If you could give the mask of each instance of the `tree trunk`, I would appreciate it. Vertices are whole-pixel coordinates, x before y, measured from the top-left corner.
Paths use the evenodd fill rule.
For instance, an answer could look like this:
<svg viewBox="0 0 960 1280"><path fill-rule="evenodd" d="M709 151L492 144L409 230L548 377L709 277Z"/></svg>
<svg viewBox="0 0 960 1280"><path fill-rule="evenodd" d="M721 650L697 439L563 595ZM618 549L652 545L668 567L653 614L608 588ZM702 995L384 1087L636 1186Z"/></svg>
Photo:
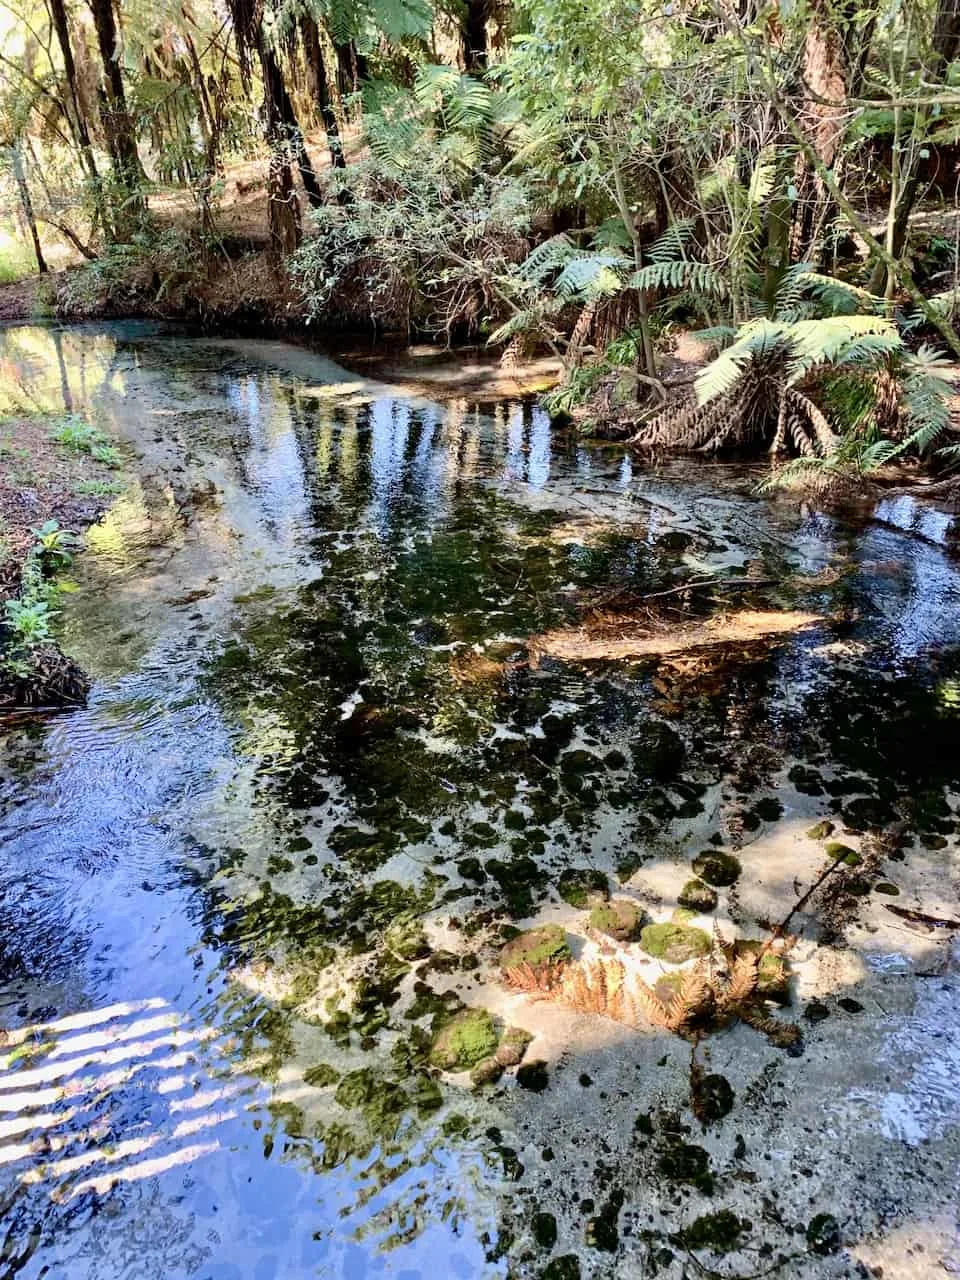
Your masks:
<svg viewBox="0 0 960 1280"><path fill-rule="evenodd" d="M118 59L116 24L112 0L88 0L93 17L104 73L104 125L117 179L123 191L123 209L118 215L117 221L125 232L142 219L146 206L142 191L146 178L139 156L133 124L127 109L121 68Z"/></svg>
<svg viewBox="0 0 960 1280"><path fill-rule="evenodd" d="M845 125L848 69L842 33L832 22L824 0L817 0L811 7L810 25L805 42L803 64L803 79L810 93L800 112L799 122L819 160L828 168L832 168L836 160ZM794 211L791 249L795 259L817 261L820 257L820 241L830 213L831 200L821 178L802 154L797 161L795 183L797 193Z"/></svg>
<svg viewBox="0 0 960 1280"><path fill-rule="evenodd" d="M323 203L323 196L317 179L315 167L307 152L303 133L298 120L277 59L271 50L264 50L273 80L272 92L274 96L288 147L297 165L311 207L317 207Z"/></svg>
<svg viewBox="0 0 960 1280"><path fill-rule="evenodd" d="M487 24L490 5L488 0L466 0L466 8L462 33L464 69L469 72L483 71L487 67L488 53Z"/></svg>
<svg viewBox="0 0 960 1280"><path fill-rule="evenodd" d="M83 96L80 91L69 26L64 0L49 0L51 16L63 60L68 93L68 102L72 110L72 123L81 155L81 159L92 187L95 207L106 237L109 238L110 230L99 171L93 150Z"/></svg>
<svg viewBox="0 0 960 1280"><path fill-rule="evenodd" d="M45 274L48 270L42 251L31 196L24 171L19 142L15 140L10 146L11 164L19 196L24 219L32 239L39 274Z"/></svg>
<svg viewBox="0 0 960 1280"><path fill-rule="evenodd" d="M344 168L346 163L335 110L331 98L319 29L312 16L304 15L301 19L301 32L311 92L318 106L320 118L327 135L332 168Z"/></svg>
<svg viewBox="0 0 960 1280"><path fill-rule="evenodd" d="M934 19L929 58L924 69L924 79L928 86L942 84L948 67L960 54L960 0L939 0ZM898 261L902 258L906 243L910 217L921 185L920 177L915 166L913 171L906 176L891 212L892 222L888 227L887 248L893 259ZM890 284L890 277L887 266L883 261L877 261L869 285L871 292L877 294L886 293ZM922 110L919 114L918 127L923 128L929 116L929 110Z"/></svg>
<svg viewBox="0 0 960 1280"><path fill-rule="evenodd" d="M258 41L264 89L264 106L265 130L270 152L268 179L268 205L271 239L274 247L280 254L289 254L297 247L301 235L300 213L293 182L288 142L277 91L282 88L282 78L274 55L260 34Z"/></svg>

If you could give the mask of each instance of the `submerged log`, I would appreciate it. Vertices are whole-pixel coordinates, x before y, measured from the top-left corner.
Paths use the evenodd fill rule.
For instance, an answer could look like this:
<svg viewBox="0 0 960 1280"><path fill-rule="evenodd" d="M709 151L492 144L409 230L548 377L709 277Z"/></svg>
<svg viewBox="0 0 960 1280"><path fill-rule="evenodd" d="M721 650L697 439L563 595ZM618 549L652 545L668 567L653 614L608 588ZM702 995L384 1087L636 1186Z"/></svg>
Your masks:
<svg viewBox="0 0 960 1280"><path fill-rule="evenodd" d="M710 618L662 628L651 624L649 617L643 619L620 615L616 620L559 629L533 637L528 643L531 665L535 667L542 658L549 657L567 661L627 660L637 658L674 656L695 650L725 645L767 641L811 627L823 621L819 615L797 611L744 610L733 613L717 614Z"/></svg>

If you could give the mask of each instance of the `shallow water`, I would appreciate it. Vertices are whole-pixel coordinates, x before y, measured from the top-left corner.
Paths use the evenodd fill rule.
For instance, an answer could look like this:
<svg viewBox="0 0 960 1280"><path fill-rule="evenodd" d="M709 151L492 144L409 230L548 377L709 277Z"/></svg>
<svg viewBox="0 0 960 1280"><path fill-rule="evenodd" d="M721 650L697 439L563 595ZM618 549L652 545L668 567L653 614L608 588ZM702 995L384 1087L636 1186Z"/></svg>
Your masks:
<svg viewBox="0 0 960 1280"><path fill-rule="evenodd" d="M926 1192L923 1265L888 1241L924 1217L890 1190L933 1163L945 1195L956 1182L959 1110L937 1037L957 1033L954 979L939 934L898 935L876 892L828 937L812 917L794 1002L829 1001L830 1022L805 1022L805 1056L789 1057L739 1026L706 1047L735 1086L738 1104L701 1142L718 1174L712 1197L665 1174L657 1143L691 1125L685 1042L511 997L490 976L504 925L540 915L579 927L555 888L568 867L602 870L667 920L692 856L712 839L743 857L743 883L722 898L717 917L753 937L786 912L823 857L803 832L816 818L895 830L895 902L942 917L954 914L960 729L960 585L948 518L901 499L854 525L755 495L756 473L680 463L646 472L619 451L559 437L530 402L430 404L283 343L192 338L144 325L6 330L0 352L10 402L86 412L128 451L129 487L89 538L64 619L64 644L96 678L86 710L7 729L0 767L0 1022L10 1033L0 1095L1 1275L148 1278L539 1276L552 1258L577 1256L583 1276L683 1275L695 1265L675 1234L704 1212L752 1206L747 1243L720 1274L747 1274L784 1257L785 1275L854 1275L875 1246L920 1275L945 1261L943 1227ZM764 580L735 600L815 611L824 622L785 641L694 665L525 663L526 639L574 620L585 593L653 592L715 572ZM519 1088L512 1072L486 1092L428 1069L424 1038L448 991L536 1034L528 1056L548 1062L550 1084L542 1094ZM826 1257L804 1244L808 1220L838 1207L844 1248ZM860 1020L835 1002L853 993L865 1010ZM557 1245L544 1241L542 1213L557 1221Z"/></svg>

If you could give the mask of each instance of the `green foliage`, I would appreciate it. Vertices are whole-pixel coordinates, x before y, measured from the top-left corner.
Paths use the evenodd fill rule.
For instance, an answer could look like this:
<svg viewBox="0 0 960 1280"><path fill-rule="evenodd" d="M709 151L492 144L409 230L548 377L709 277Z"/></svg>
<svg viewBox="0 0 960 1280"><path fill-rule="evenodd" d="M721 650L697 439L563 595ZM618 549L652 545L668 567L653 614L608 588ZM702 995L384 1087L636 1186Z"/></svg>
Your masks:
<svg viewBox="0 0 960 1280"><path fill-rule="evenodd" d="M58 419L52 430L52 436L55 441L77 452L86 453L95 460L108 467L118 467L121 461L119 452L108 440L104 434L91 424L77 415L71 414Z"/></svg>
<svg viewBox="0 0 960 1280"><path fill-rule="evenodd" d="M76 539L73 534L61 528L56 520L48 520L40 527L32 530L36 543L36 550L45 568L54 573L69 566L73 561L72 549L76 544Z"/></svg>
<svg viewBox="0 0 960 1280"><path fill-rule="evenodd" d="M527 191L516 179L481 175L467 184L455 179L443 156L435 159L429 152L399 172L372 159L324 176L324 186L332 198L313 213L314 231L294 257L290 268L303 294L312 319L361 322L446 336L482 333L503 317L507 304L498 282L525 253L530 211Z"/></svg>

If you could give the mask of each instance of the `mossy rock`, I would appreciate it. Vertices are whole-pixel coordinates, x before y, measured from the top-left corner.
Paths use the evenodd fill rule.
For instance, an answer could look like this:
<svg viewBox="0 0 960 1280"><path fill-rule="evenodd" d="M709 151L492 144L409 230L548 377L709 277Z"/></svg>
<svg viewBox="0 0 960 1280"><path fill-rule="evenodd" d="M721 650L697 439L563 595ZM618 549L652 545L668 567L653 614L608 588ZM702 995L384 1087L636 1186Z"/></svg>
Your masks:
<svg viewBox="0 0 960 1280"><path fill-rule="evenodd" d="M408 1109L410 1100L404 1089L395 1082L378 1077L371 1068L363 1068L346 1074L340 1081L335 1096L336 1102L345 1108L360 1111L373 1131L391 1137L396 1131L401 1116Z"/></svg>
<svg viewBox="0 0 960 1280"><path fill-rule="evenodd" d="M706 955L711 949L711 941L709 935L704 931L694 927L673 923L648 924L641 932L640 945L647 954L671 963L683 963L693 958Z"/></svg>
<svg viewBox="0 0 960 1280"><path fill-rule="evenodd" d="M839 1251L841 1241L839 1224L831 1214L817 1214L809 1223L806 1234L808 1249L813 1253L819 1256L828 1256Z"/></svg>
<svg viewBox="0 0 960 1280"><path fill-rule="evenodd" d="M433 1041L430 1056L430 1064L448 1071L461 1071L473 1068L486 1058L492 1057L497 1047L498 1037L490 1014L484 1009L464 1009L443 1026Z"/></svg>
<svg viewBox="0 0 960 1280"><path fill-rule="evenodd" d="M569 868L560 875L557 886L559 897L569 905L579 909L586 908L609 899L609 886L607 876L603 872L587 868Z"/></svg>
<svg viewBox="0 0 960 1280"><path fill-rule="evenodd" d="M827 839L834 832L835 828L834 823L828 820L823 820L807 830L806 834L808 838L819 841Z"/></svg>
<svg viewBox="0 0 960 1280"><path fill-rule="evenodd" d="M601 933L619 942L631 942L638 939L648 918L637 902L627 898L616 898L609 902L595 905L590 912L589 921L591 927Z"/></svg>
<svg viewBox="0 0 960 1280"><path fill-rule="evenodd" d="M503 1034L495 1054L496 1061L503 1067L515 1066L520 1064L527 1049L533 1038L531 1034L521 1027L508 1027Z"/></svg>
<svg viewBox="0 0 960 1280"><path fill-rule="evenodd" d="M471 1080L474 1085L479 1086L495 1083L499 1080L503 1073L504 1068L500 1061L494 1056L483 1058L471 1071Z"/></svg>
<svg viewBox="0 0 960 1280"><path fill-rule="evenodd" d="M679 905L697 914L708 914L716 909L718 902L718 896L714 889L703 881L696 878L690 878L684 885L678 897Z"/></svg>
<svg viewBox="0 0 960 1280"><path fill-rule="evenodd" d="M825 846L825 852L831 858L838 861L843 861L846 865L853 866L861 865L862 857L858 852L850 847L840 842L830 841Z"/></svg>
<svg viewBox="0 0 960 1280"><path fill-rule="evenodd" d="M548 964L566 961L571 958L571 951L564 931L559 925L543 925L520 933L502 948L499 959L500 968L505 971L525 963L534 969Z"/></svg>
<svg viewBox="0 0 960 1280"><path fill-rule="evenodd" d="M694 859L692 864L695 874L709 885L716 887L726 887L732 885L739 878L742 868L739 860L734 855L718 850L707 850L702 852Z"/></svg>
<svg viewBox="0 0 960 1280"><path fill-rule="evenodd" d="M539 1280L581 1280L581 1270L578 1258L573 1254L568 1254L552 1260L540 1274Z"/></svg>
<svg viewBox="0 0 960 1280"><path fill-rule="evenodd" d="M712 1194L714 1183L709 1154L705 1149L695 1145L678 1142L667 1149L661 1156L659 1162L659 1170L668 1181L695 1186L706 1194Z"/></svg>
<svg viewBox="0 0 960 1280"><path fill-rule="evenodd" d="M535 1241L542 1248L549 1251L555 1246L558 1236L557 1223L554 1214L547 1212L539 1212L534 1215L532 1223L532 1230Z"/></svg>
<svg viewBox="0 0 960 1280"><path fill-rule="evenodd" d="M731 1210L725 1209L714 1213L703 1215L695 1220L680 1233L684 1244L689 1250L708 1249L719 1254L725 1254L737 1248L743 1235L751 1230L752 1226L750 1220L738 1218Z"/></svg>
<svg viewBox="0 0 960 1280"><path fill-rule="evenodd" d="M693 1089L694 1110L697 1118L705 1124L722 1119L733 1109L735 1094L726 1077L717 1073L709 1073L695 1081Z"/></svg>

